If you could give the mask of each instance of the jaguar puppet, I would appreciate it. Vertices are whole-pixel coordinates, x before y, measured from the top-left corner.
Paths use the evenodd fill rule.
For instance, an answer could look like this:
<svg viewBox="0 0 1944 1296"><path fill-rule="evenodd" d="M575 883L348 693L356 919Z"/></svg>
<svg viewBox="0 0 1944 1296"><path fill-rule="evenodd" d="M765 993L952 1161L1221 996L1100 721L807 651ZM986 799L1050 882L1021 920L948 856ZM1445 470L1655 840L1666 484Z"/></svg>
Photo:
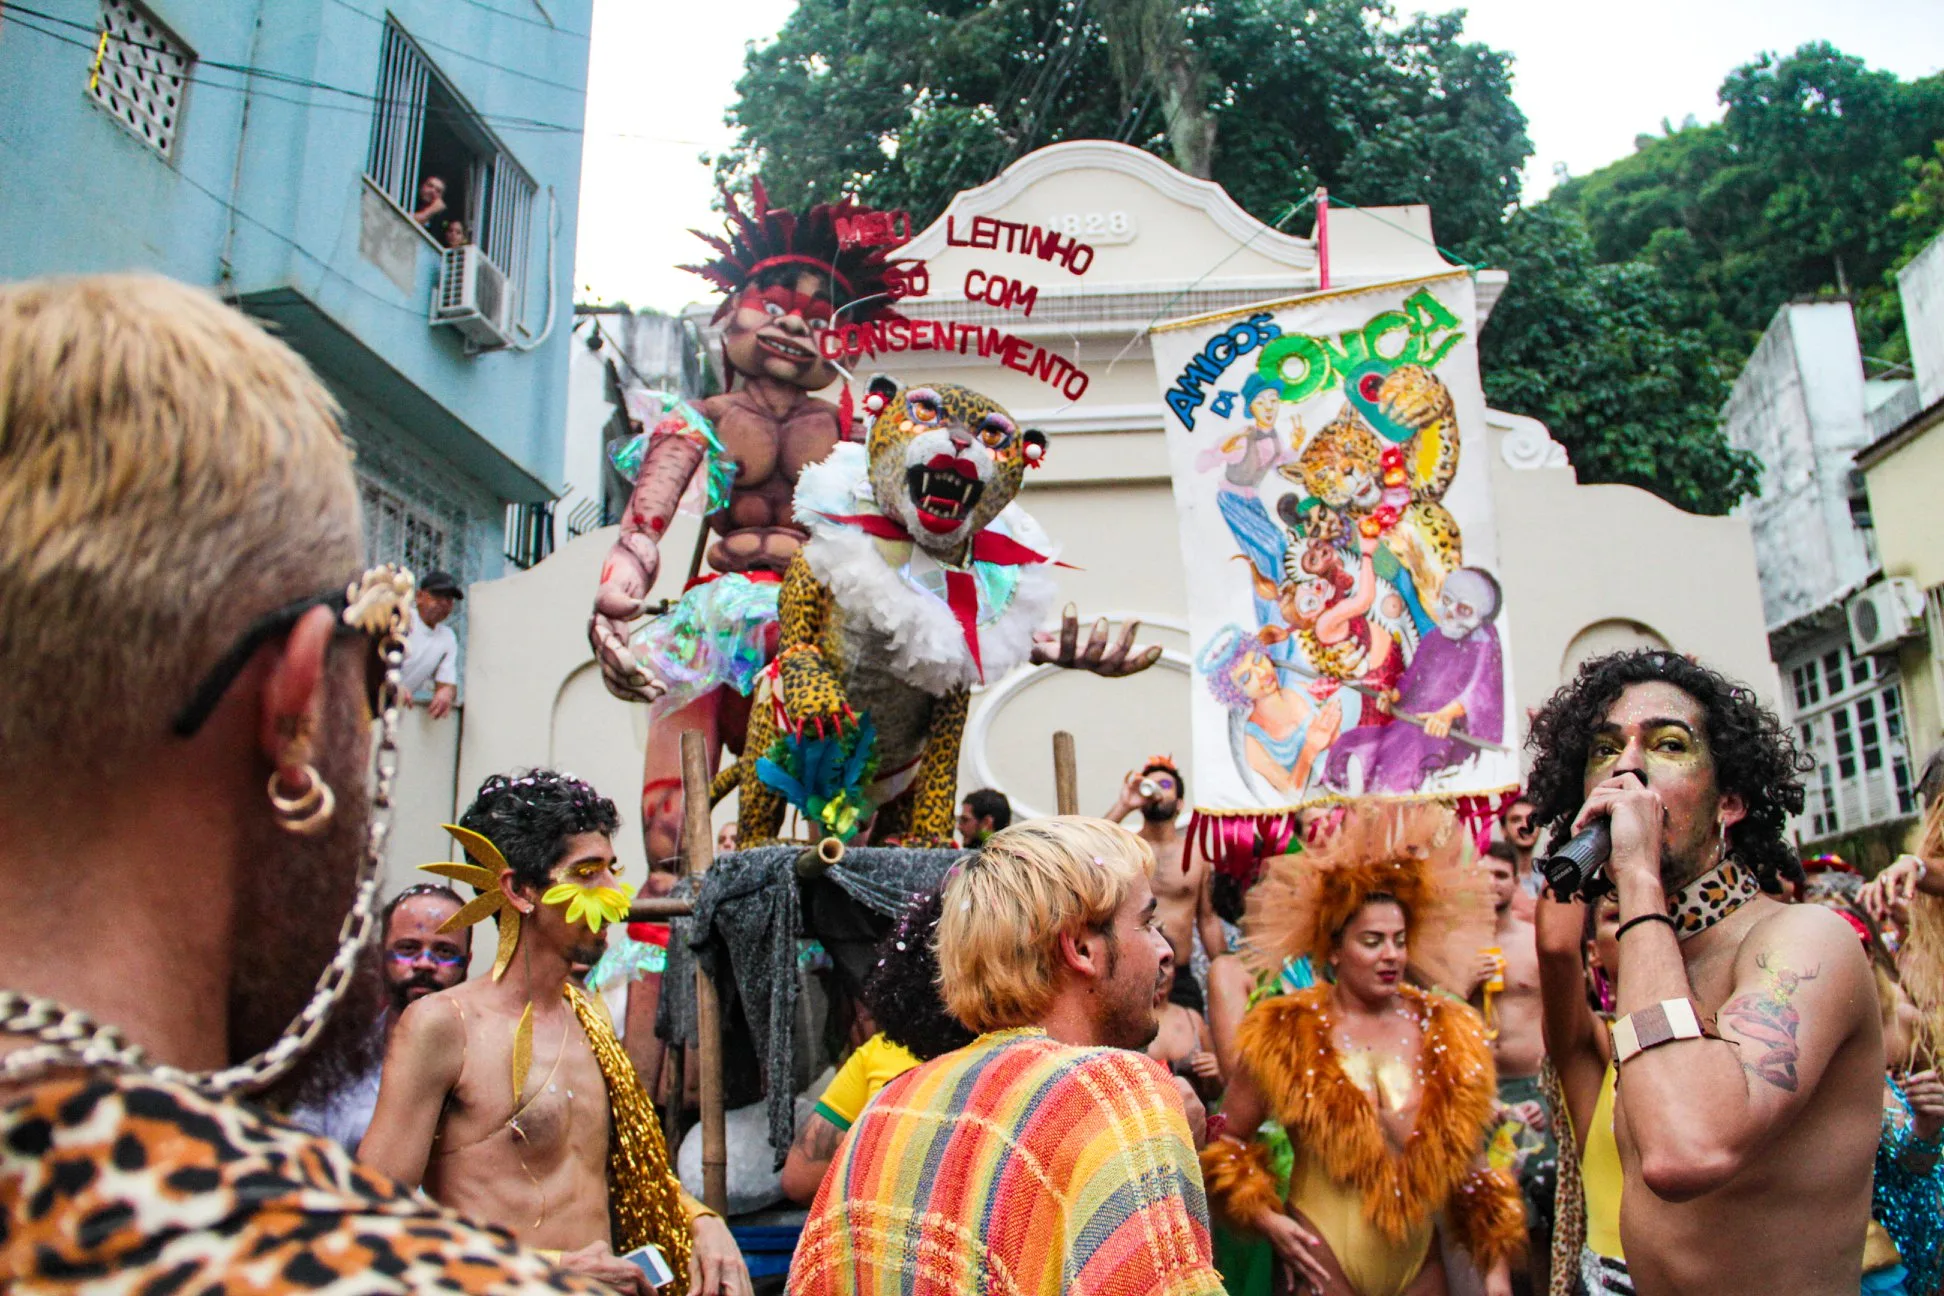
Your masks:
<svg viewBox="0 0 1944 1296"><path fill-rule="evenodd" d="M866 408L881 403L864 445L844 443L800 475L793 516L809 537L787 568L779 597L781 639L777 656L757 688L744 754L715 790L740 784L739 839L747 846L777 838L792 804L805 815L814 834L854 835L870 823L870 840L939 845L950 840L962 735L972 688L1027 662L1082 668L1108 677L1136 673L1160 658L1160 648L1133 649L1134 623L1109 647L1104 623L1081 648L1071 614L1057 636L1039 632L1056 599L1052 542L1015 500L1027 468L1044 458L1045 435L1021 428L996 401L966 388L942 383L908 389L876 388Z"/></svg>

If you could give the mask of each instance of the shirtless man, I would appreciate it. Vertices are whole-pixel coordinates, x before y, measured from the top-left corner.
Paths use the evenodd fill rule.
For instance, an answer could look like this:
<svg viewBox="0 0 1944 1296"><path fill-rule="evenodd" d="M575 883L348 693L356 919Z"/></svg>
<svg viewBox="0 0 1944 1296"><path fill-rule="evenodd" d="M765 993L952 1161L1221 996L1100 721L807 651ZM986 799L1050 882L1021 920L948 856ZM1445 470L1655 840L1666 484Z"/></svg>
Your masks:
<svg viewBox="0 0 1944 1296"><path fill-rule="evenodd" d="M1187 841L1175 828L1185 784L1170 756L1150 756L1139 771L1128 773L1117 799L1102 817L1117 824L1138 809L1143 819L1136 833L1148 842L1157 862L1152 885L1158 902L1157 920L1174 953L1175 966L1185 974L1177 976L1170 1001L1203 1012L1206 1000L1190 969L1197 932L1210 959L1228 951L1226 936L1212 905L1210 888L1212 872L1208 861L1187 855ZM1151 784L1152 792L1143 792L1142 783Z"/></svg>
<svg viewBox="0 0 1944 1296"><path fill-rule="evenodd" d="M1512 848L1516 879L1522 887L1526 885L1527 879L1534 876L1533 860L1538 834L1538 825L1535 806L1526 796L1520 795L1504 808L1500 816L1500 826L1506 843Z"/></svg>
<svg viewBox="0 0 1944 1296"><path fill-rule="evenodd" d="M1760 884L1794 859L1782 831L1804 800L1790 734L1742 687L1674 653L1644 650L1595 659L1551 699L1533 722L1532 794L1540 816L1558 835L1606 816L1613 832L1608 873L1620 897L1616 1132L1624 1178L1619 1231L1640 1296L1682 1293L1853 1296L1857 1288L1881 1114L1883 1055L1872 973L1852 928L1823 906L1783 905L1760 894Z"/></svg>
<svg viewBox="0 0 1944 1296"><path fill-rule="evenodd" d="M650 1241L676 1264L688 1252L688 1289L699 1296L748 1296L750 1278L724 1221L679 1190L649 1102L598 1006L569 983L569 968L597 961L605 945L602 923L624 915L631 893L619 887L611 837L620 821L613 803L579 781L549 771L489 778L462 819L470 865L437 865L435 870L489 887L453 918L470 923L493 912L503 931L494 972L408 1006L392 1033L375 1111L359 1159L470 1218L497 1224L537 1250L559 1253L559 1262L633 1296L654 1296L645 1271L620 1256ZM628 1171L615 1181L609 1175L624 1160Z"/></svg>
<svg viewBox="0 0 1944 1296"><path fill-rule="evenodd" d="M1539 830L1536 808L1528 797L1523 794L1502 809L1499 819L1501 833L1504 841L1514 852L1515 875L1519 888L1513 899L1514 910L1529 921L1534 920L1537 899L1543 880L1533 865Z"/></svg>
<svg viewBox="0 0 1944 1296"><path fill-rule="evenodd" d="M1491 879L1496 918L1493 946L1481 951L1472 972L1471 1003L1483 1013L1496 1066L1499 1106L1494 1139L1509 1144L1515 1159L1512 1167L1524 1196L1530 1235L1531 1290L1544 1293L1557 1174L1557 1150L1537 1075L1545 1053L1535 926L1518 911L1519 885L1514 847L1494 842L1479 863Z"/></svg>

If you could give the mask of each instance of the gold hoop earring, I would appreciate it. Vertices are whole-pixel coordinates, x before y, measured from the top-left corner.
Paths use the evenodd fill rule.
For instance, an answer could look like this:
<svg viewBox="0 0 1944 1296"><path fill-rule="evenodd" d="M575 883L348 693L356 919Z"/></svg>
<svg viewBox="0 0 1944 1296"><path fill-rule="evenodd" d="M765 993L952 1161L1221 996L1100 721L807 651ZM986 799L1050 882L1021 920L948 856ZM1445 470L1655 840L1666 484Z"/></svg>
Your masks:
<svg viewBox="0 0 1944 1296"><path fill-rule="evenodd" d="M295 835L311 836L323 831L333 817L335 809L335 794L313 765L306 763L301 767L306 789L295 797L286 797L279 792L281 771L273 771L267 784L267 794L279 827Z"/></svg>

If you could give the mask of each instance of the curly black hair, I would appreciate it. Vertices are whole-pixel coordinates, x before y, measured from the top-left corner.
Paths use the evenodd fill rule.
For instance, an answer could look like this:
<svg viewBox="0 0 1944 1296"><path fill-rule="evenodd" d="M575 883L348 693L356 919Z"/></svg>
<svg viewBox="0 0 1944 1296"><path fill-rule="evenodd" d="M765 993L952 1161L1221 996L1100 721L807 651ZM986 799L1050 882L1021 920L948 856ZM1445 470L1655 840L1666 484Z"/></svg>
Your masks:
<svg viewBox="0 0 1944 1296"><path fill-rule="evenodd" d="M1739 797L1746 807L1746 816L1728 830L1729 854L1752 871L1771 890L1779 877L1801 880L1802 870L1794 848L1784 835L1789 817L1803 809L1804 791L1800 776L1814 768L1813 761L1797 750L1791 731L1744 686L1679 654L1643 648L1587 660L1572 681L1558 689L1534 719L1525 743L1536 754L1526 794L1555 841L1562 839L1584 801L1584 772L1595 730L1626 686L1649 682L1669 683L1691 696L1702 708L1719 791Z"/></svg>
<svg viewBox="0 0 1944 1296"><path fill-rule="evenodd" d="M585 832L614 833L621 822L615 803L576 778L546 768L487 777L459 824L484 836L500 850L519 885L539 889L546 888L571 836Z"/></svg>
<svg viewBox="0 0 1944 1296"><path fill-rule="evenodd" d="M878 947L878 958L863 987L863 998L879 1028L889 1041L902 1046L923 1062L970 1044L976 1037L945 1010L937 982L939 971L935 943L936 928L943 909L941 889L920 895Z"/></svg>

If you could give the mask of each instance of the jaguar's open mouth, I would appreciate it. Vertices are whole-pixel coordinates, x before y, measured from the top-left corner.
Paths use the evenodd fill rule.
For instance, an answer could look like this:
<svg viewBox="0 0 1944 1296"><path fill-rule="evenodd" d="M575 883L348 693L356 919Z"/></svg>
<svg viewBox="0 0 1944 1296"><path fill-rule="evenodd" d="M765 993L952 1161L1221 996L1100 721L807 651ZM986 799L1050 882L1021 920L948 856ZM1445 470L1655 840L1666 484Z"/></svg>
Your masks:
<svg viewBox="0 0 1944 1296"><path fill-rule="evenodd" d="M957 529L975 507L984 490L984 483L979 480L976 467L971 461L942 453L934 456L927 464L913 466L907 470L907 488L921 525L931 532L943 534Z"/></svg>

